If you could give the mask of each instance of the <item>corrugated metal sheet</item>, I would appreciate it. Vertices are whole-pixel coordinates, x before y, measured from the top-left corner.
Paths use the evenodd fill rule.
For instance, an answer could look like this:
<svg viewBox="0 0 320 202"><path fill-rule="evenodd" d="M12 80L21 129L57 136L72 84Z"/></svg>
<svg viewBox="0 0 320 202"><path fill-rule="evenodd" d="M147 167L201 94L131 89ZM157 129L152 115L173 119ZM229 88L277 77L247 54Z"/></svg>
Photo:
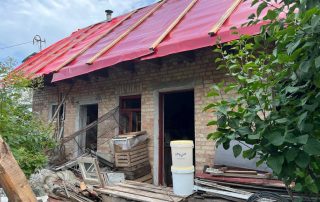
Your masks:
<svg viewBox="0 0 320 202"><path fill-rule="evenodd" d="M166 0L138 10L133 13L117 17L110 22L102 22L77 31L73 33L68 37L52 45L34 56L18 67L17 66L16 71L21 71L26 77L31 78L53 73L53 82L66 79L85 74L125 61L136 59L146 60L180 52L211 46L216 43L217 36L221 37L223 43L238 38L230 33L230 28L234 26L240 27L240 32L253 35L259 33L260 24L249 27L241 27L242 24L246 22L249 15L255 12L256 8L250 7L250 1L240 3L223 24L217 33L212 38L208 33L212 27L217 24L226 13L229 8L236 3L236 0ZM169 27L173 27L165 36L154 50L149 50L153 43L162 36ZM112 47L102 54L96 55L108 46ZM93 56L97 56L91 64L87 64ZM119 36L125 36L120 39ZM180 15L181 19L177 20Z"/></svg>

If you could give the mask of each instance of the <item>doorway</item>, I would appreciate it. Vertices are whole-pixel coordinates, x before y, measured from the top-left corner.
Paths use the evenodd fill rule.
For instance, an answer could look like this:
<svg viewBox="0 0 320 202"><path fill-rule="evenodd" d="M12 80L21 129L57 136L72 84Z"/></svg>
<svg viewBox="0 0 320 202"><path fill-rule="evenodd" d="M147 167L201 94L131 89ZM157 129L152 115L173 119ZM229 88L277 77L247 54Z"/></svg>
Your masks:
<svg viewBox="0 0 320 202"><path fill-rule="evenodd" d="M86 149L97 151L97 138L98 126L96 125L80 135L79 142L79 147L80 145L79 152L80 154L84 153ZM91 104L87 105L81 105L80 108L80 125L79 123L80 128L83 128L92 123L98 119L98 104Z"/></svg>
<svg viewBox="0 0 320 202"><path fill-rule="evenodd" d="M160 114L159 135L159 181L160 184L168 186L172 186L172 178L171 167L172 163L170 141L177 140L190 140L194 141L195 137L194 114L194 90L189 90L187 91L183 91L164 93L160 94L159 110Z"/></svg>

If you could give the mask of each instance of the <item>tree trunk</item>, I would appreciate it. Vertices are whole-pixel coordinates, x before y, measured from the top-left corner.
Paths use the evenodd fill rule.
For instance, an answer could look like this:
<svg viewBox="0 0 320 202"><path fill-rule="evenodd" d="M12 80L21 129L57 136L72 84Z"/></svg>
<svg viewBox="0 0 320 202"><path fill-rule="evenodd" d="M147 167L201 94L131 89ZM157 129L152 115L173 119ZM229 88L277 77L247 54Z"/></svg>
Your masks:
<svg viewBox="0 0 320 202"><path fill-rule="evenodd" d="M9 200L13 202L21 202L19 201L28 202L37 202L36 198L28 182L26 177L12 154L8 145L4 141L0 136L0 185L4 190Z"/></svg>

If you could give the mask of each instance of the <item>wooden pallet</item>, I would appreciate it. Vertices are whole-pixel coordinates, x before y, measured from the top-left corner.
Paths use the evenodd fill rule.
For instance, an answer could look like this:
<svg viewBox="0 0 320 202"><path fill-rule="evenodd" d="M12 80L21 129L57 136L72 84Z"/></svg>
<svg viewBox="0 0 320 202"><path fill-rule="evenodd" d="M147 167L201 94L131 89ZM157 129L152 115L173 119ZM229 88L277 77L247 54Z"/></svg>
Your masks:
<svg viewBox="0 0 320 202"><path fill-rule="evenodd" d="M134 180L141 177L146 175L150 173L151 171L151 167L148 161L144 163L140 164L136 166L131 167L127 167L131 170L127 170L126 168L120 169L118 169L118 171L124 173L126 177L127 180ZM134 168L137 167L137 168L132 170L129 168ZM143 166L140 166L141 165Z"/></svg>
<svg viewBox="0 0 320 202"><path fill-rule="evenodd" d="M147 148L147 141L145 141L143 142L138 144L132 148L128 150L123 150L120 146L116 145L114 145L115 154L116 153L123 153L130 152L143 148Z"/></svg>
<svg viewBox="0 0 320 202"><path fill-rule="evenodd" d="M151 173L150 173L146 175L136 179L134 181L138 182L142 182L150 184L154 183L153 182L153 178Z"/></svg>
<svg viewBox="0 0 320 202"><path fill-rule="evenodd" d="M162 187L157 186L146 183L137 182L131 181L126 181L123 183L119 183L114 186L108 186L104 188L95 189L98 193L112 197L122 198L128 200L140 201L147 202L178 202L184 200L184 197L178 196L173 193L172 188Z"/></svg>
<svg viewBox="0 0 320 202"><path fill-rule="evenodd" d="M146 143L145 145L141 145L137 147L133 148L134 149L127 152L116 152L115 155L115 159L116 167L130 167L138 165L143 163L149 161L148 156L148 148L146 147Z"/></svg>

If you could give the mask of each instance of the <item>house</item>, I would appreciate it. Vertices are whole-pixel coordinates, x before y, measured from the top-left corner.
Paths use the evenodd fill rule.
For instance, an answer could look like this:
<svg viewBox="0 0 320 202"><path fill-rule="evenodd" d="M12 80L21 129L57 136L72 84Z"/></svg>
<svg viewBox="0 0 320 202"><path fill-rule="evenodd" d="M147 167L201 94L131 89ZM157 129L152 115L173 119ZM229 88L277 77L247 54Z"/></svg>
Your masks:
<svg viewBox="0 0 320 202"><path fill-rule="evenodd" d="M45 87L35 90L33 97L33 111L44 120L50 120L60 103L63 102L62 112L57 114L63 121L63 131L60 136L66 137L119 106L119 116L122 127L114 133L131 132L145 130L150 140L148 145L150 162L152 167L154 184L169 184L170 158L169 141L175 139L189 139L195 142L195 155L194 159L197 172L201 171L205 165L213 165L215 157L215 142L207 140L207 134L215 129L205 126L210 119L214 118L212 114L203 112L203 108L212 101L206 96L211 86L225 78L225 72L216 69L212 48L217 42L218 36L224 43L238 38L229 29L234 26L239 28L239 32L243 34L258 34L261 24L254 25L249 27L241 27L247 20L248 16L256 11L256 7L251 7L251 1L231 0L164 0L151 5L131 12L127 14L80 29L28 59L14 70L21 73L26 77L31 79L43 76L45 83ZM91 148L102 152L109 153L111 149L107 139L104 135L106 129L105 125L100 124L76 142L70 140L65 146L65 153L69 158L77 156L80 148Z"/></svg>

